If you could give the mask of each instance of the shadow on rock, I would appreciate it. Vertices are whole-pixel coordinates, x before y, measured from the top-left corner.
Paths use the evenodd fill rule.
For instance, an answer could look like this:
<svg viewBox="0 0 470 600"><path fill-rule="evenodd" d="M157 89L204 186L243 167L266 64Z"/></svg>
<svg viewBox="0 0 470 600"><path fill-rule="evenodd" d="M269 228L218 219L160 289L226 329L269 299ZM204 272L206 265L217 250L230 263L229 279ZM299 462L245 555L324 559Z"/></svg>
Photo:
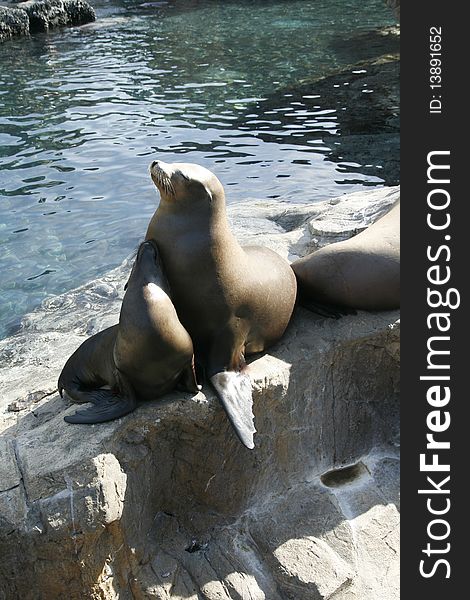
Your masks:
<svg viewBox="0 0 470 600"><path fill-rule="evenodd" d="M400 64L398 53L399 39L394 27L362 34L355 40L334 40L331 45L342 60L349 58L352 64L322 78L301 81L290 87L280 89L255 105L251 105L236 125L239 130L256 131L259 138L267 142L305 146L309 144L313 151L324 153L326 159L338 164L338 172L352 175L343 181L349 183L360 181L354 175L359 174L377 178L389 185L396 185L399 181L399 86ZM273 121L277 125L273 133Z"/></svg>
<svg viewBox="0 0 470 600"><path fill-rule="evenodd" d="M343 63L350 64L354 64L366 61L373 61L385 55L398 55L400 51L400 30L399 26L389 26L355 34L354 36L347 38L340 36L332 38L329 45L337 58Z"/></svg>

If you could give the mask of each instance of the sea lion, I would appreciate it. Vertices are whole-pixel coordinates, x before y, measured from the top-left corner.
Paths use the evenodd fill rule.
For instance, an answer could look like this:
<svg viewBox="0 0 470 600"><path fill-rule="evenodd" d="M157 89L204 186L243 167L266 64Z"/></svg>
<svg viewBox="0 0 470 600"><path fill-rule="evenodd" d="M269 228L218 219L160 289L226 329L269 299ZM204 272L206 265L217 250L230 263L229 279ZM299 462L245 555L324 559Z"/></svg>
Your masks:
<svg viewBox="0 0 470 600"><path fill-rule="evenodd" d="M399 201L389 212L364 231L345 241L334 243L292 263L292 267L298 280L300 302L308 306L309 301L324 303L342 307L370 310L381 310L394 309L400 307L400 206Z"/></svg>
<svg viewBox="0 0 470 600"><path fill-rule="evenodd" d="M68 423L98 423L115 419L135 410L138 399L151 400L172 390L179 382L186 391L197 393L199 389L195 377L192 340L178 318L169 294L169 287L162 269L157 246L153 241L146 241L140 245L126 289L120 313L119 324L108 328L86 340L68 359L59 377L58 388L61 397L64 389L75 402L91 402L95 405L64 418ZM112 389L99 389L107 384Z"/></svg>
<svg viewBox="0 0 470 600"><path fill-rule="evenodd" d="M232 233L227 220L223 186L213 173L199 165L184 163L167 164L161 161L153 161L150 166L151 177L160 194L160 203L148 226L146 237L157 242L172 292L172 298L181 321L190 334L195 348L196 361L203 366L218 395L237 434L244 445L253 449L254 419L252 411L251 380L243 370L246 355L262 351L280 339L288 324L294 307L296 295L296 279L288 263L274 252L266 248L254 246L241 247Z"/></svg>

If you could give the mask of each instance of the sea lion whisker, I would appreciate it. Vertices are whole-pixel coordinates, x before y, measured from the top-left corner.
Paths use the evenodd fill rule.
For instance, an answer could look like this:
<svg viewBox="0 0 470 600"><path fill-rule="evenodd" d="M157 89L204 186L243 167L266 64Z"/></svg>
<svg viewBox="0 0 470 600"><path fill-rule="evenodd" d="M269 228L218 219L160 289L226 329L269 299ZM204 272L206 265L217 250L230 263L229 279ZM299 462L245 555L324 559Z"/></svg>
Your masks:
<svg viewBox="0 0 470 600"><path fill-rule="evenodd" d="M150 165L150 171L151 175L158 187L162 189L165 194L173 196L176 196L176 193L170 177L163 171L160 169L153 171Z"/></svg>
<svg viewBox="0 0 470 600"><path fill-rule="evenodd" d="M168 176L164 176L162 183L163 186L166 193L169 195L175 196L175 190L173 185L170 179Z"/></svg>
<svg viewBox="0 0 470 600"><path fill-rule="evenodd" d="M176 195L176 193L173 185L171 181L169 181L169 194L171 194L174 198Z"/></svg>

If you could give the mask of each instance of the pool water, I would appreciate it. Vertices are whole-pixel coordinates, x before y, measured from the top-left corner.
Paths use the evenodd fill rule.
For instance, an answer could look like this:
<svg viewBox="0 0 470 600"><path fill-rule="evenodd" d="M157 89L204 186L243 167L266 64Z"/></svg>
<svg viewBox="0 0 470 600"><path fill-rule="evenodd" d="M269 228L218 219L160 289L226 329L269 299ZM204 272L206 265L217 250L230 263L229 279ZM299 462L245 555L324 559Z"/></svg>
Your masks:
<svg viewBox="0 0 470 600"><path fill-rule="evenodd" d="M94 24L6 42L0 48L0 337L15 330L22 315L48 296L63 292L96 277L123 261L142 237L159 198L148 176L148 164L155 158L199 163L214 171L225 185L228 202L270 197L293 202L312 202L371 186L393 182L386 172L384 147L368 152L368 164L332 154L332 144L341 137L337 107L317 100L314 82L357 62L357 35L394 23L393 15L382 0L270 0L248 1L185 0L153 2L91 0L98 17Z"/></svg>

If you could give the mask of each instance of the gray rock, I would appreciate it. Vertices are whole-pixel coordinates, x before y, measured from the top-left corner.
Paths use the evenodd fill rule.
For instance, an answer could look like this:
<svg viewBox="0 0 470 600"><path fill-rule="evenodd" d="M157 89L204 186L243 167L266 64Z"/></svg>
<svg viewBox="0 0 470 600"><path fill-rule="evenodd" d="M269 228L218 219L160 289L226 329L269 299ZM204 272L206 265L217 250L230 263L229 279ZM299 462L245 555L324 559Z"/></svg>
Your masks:
<svg viewBox="0 0 470 600"><path fill-rule="evenodd" d="M79 25L94 21L96 17L94 10L85 0L42 0L38 1L30 0L19 5L28 15L30 24L29 26L30 34L60 27Z"/></svg>
<svg viewBox="0 0 470 600"><path fill-rule="evenodd" d="M385 0L387 6L388 6L393 9L395 14L399 21L400 17L400 0Z"/></svg>
<svg viewBox="0 0 470 600"><path fill-rule="evenodd" d="M55 28L67 26L68 21L68 17L63 4L62 0L47 0L37 2L33 0L19 5L27 14L29 19L29 27L30 33L44 32Z"/></svg>
<svg viewBox="0 0 470 600"><path fill-rule="evenodd" d="M284 338L270 352L250 363L257 430L255 451L248 451L237 441L213 392L207 387L195 397L175 392L156 402L146 403L123 419L95 426L69 426L62 416L76 409L56 395L34 395L14 413L6 407L40 389L49 391L69 353L86 337L90 323L117 317L130 260L99 280L46 303L28 316L19 334L0 342L0 551L0 598L152 599L353 600L398 600L398 431L399 331L398 312L361 313L335 321L322 319L299 308ZM263 240L287 255L308 252L312 246L349 235L379 217L399 192L385 188L368 194L354 194L312 207L255 202L249 211L246 205L229 209L237 236L247 242L259 227Z"/></svg>
<svg viewBox="0 0 470 600"><path fill-rule="evenodd" d="M244 244L260 244L269 247L291 261L303 256L330 243L346 240L363 230L387 212L398 201L400 194L399 187L373 189L367 193L361 192L347 194L327 201L310 204L296 204L288 202L251 200L228 207L228 215L232 226L237 233L238 239Z"/></svg>
<svg viewBox="0 0 470 600"><path fill-rule="evenodd" d="M29 20L27 15L24 11L19 9L0 6L0 43L12 37L20 35L29 35Z"/></svg>
<svg viewBox="0 0 470 600"><path fill-rule="evenodd" d="M16 8L0 7L0 42L17 35L27 35L31 33L48 31L59 27L80 25L94 21L96 17L94 9L84 0L30 0L19 3Z"/></svg>

